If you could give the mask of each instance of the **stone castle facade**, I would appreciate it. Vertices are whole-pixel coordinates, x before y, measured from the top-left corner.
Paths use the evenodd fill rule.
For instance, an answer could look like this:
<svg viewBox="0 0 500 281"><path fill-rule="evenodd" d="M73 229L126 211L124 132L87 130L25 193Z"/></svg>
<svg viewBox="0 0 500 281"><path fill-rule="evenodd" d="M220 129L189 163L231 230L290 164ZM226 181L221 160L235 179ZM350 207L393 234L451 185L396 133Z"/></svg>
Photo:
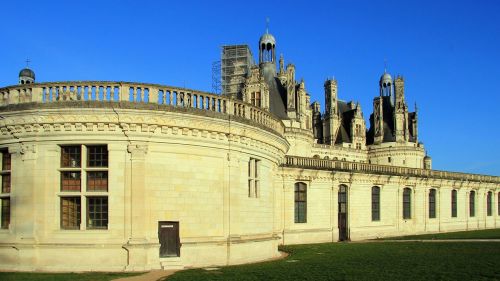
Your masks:
<svg viewBox="0 0 500 281"><path fill-rule="evenodd" d="M113 271L235 264L263 260L277 256L279 244L331 242L413 234L493 228L500 224L500 177L431 170L431 161L418 137L418 113L410 112L405 99L404 78L383 73L379 85L380 93L374 100L368 128L359 103L339 100L336 80L325 80L325 111L321 113L319 102L311 103L304 81L296 81L294 64L285 66L283 56L276 62L276 39L267 32L259 40L259 65L249 65L240 90L233 95L216 95L200 91L155 84L97 81L36 83L34 71L27 69L21 70L19 85L0 88L0 143L2 188L1 192L0 269L17 270L92 270Z"/></svg>

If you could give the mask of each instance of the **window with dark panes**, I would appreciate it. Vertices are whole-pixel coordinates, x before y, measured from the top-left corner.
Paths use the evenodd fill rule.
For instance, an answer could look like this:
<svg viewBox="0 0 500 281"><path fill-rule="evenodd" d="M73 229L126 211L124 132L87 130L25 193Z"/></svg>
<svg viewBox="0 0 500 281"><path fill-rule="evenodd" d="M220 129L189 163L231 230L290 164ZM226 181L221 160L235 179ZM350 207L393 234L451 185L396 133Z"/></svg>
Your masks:
<svg viewBox="0 0 500 281"><path fill-rule="evenodd" d="M304 182L299 182L295 184L295 223L306 223L307 221L307 186Z"/></svg>
<svg viewBox="0 0 500 281"><path fill-rule="evenodd" d="M498 193L497 204L497 210L499 216L500 214L500 192Z"/></svg>
<svg viewBox="0 0 500 281"><path fill-rule="evenodd" d="M1 208L0 227L3 229L8 229L10 224L11 214L11 202L10 198L11 186L11 155L7 149L0 149L2 164L1 163L2 170L0 173L1 181L1 193L0 198Z"/></svg>
<svg viewBox="0 0 500 281"><path fill-rule="evenodd" d="M108 198L106 193L108 190L108 155L107 145L63 145L61 148L60 187L61 192L60 199L60 221L61 229L107 229L108 223ZM82 217L87 218L82 225Z"/></svg>
<svg viewBox="0 0 500 281"><path fill-rule="evenodd" d="M108 197L87 197L87 229L106 229L108 226Z"/></svg>
<svg viewBox="0 0 500 281"><path fill-rule="evenodd" d="M403 219L411 219L411 189L409 188L404 188L403 193Z"/></svg>
<svg viewBox="0 0 500 281"><path fill-rule="evenodd" d="M430 189L429 194L429 218L436 218L436 190L434 189Z"/></svg>
<svg viewBox="0 0 500 281"><path fill-rule="evenodd" d="M61 174L61 191L74 191L79 192L81 189L81 173L79 170L78 172L74 171L62 171Z"/></svg>
<svg viewBox="0 0 500 281"><path fill-rule="evenodd" d="M487 216L491 216L492 214L492 193L491 191L487 193Z"/></svg>
<svg viewBox="0 0 500 281"><path fill-rule="evenodd" d="M81 219L81 197L61 197L61 229L80 229Z"/></svg>
<svg viewBox="0 0 500 281"><path fill-rule="evenodd" d="M451 217L457 217L457 192L456 190L452 190L451 195Z"/></svg>
<svg viewBox="0 0 500 281"><path fill-rule="evenodd" d="M471 191L469 195L469 216L471 217L475 217L475 191Z"/></svg>
<svg viewBox="0 0 500 281"><path fill-rule="evenodd" d="M77 146L62 146L61 149L61 168L77 168L81 167L81 146L79 145Z"/></svg>
<svg viewBox="0 0 500 281"><path fill-rule="evenodd" d="M95 146L87 146L88 162L88 167L107 167L108 165L108 153L107 146L105 145L97 145Z"/></svg>
<svg viewBox="0 0 500 281"><path fill-rule="evenodd" d="M87 191L107 191L108 187L108 172L106 171L88 171L87 174Z"/></svg>
<svg viewBox="0 0 500 281"><path fill-rule="evenodd" d="M380 187L376 186L375 186L373 187L372 188L372 221L379 221L380 219Z"/></svg>

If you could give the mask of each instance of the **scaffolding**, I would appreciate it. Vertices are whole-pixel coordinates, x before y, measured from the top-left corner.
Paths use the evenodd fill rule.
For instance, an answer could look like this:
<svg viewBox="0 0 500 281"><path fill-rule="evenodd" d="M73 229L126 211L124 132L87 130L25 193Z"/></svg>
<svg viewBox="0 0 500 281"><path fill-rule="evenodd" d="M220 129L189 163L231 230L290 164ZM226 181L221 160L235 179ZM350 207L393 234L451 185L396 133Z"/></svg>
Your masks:
<svg viewBox="0 0 500 281"><path fill-rule="evenodd" d="M220 94L221 92L221 64L220 60L212 63L212 93L216 94Z"/></svg>
<svg viewBox="0 0 500 281"><path fill-rule="evenodd" d="M223 95L233 96L241 99L241 91L247 77L250 72L250 68L255 65L252 54L248 46L249 45L227 45L222 47L221 64L222 92Z"/></svg>

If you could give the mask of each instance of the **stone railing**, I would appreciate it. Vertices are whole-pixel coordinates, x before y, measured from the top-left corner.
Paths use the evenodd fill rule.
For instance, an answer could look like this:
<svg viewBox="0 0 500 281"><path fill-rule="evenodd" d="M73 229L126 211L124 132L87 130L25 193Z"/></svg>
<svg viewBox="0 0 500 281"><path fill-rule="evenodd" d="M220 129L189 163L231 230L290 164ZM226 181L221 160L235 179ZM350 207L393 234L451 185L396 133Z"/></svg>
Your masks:
<svg viewBox="0 0 500 281"><path fill-rule="evenodd" d="M390 175L405 176L411 176L429 178L444 179L464 181L472 181L481 182L500 183L500 177L494 176L483 175L453 172L435 170L431 170L394 166L379 165L373 164L362 163L342 161L310 158L293 156L286 156L285 166L309 169L331 170L340 171Z"/></svg>
<svg viewBox="0 0 500 281"><path fill-rule="evenodd" d="M190 108L235 116L250 120L282 134L284 133L284 124L270 113L242 101L205 92L188 89L155 84L102 81L77 81L75 82L61 82L26 84L0 88L0 106L28 103L52 103L68 101L126 102L138 103L155 104L176 107Z"/></svg>

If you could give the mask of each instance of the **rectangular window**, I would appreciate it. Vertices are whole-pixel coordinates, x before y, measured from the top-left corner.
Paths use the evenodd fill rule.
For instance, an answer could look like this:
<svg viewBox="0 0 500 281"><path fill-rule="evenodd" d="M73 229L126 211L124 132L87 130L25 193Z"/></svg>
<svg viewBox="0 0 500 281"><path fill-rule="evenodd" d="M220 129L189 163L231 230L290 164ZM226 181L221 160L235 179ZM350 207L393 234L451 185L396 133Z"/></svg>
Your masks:
<svg viewBox="0 0 500 281"><path fill-rule="evenodd" d="M89 146L87 147L88 157L88 167L107 167L108 165L108 153L107 146L105 145L101 145L97 146Z"/></svg>
<svg viewBox="0 0 500 281"><path fill-rule="evenodd" d="M61 229L80 229L81 219L81 201L80 197L61 197Z"/></svg>
<svg viewBox="0 0 500 281"><path fill-rule="evenodd" d="M429 192L429 218L436 218L436 191L435 189L431 189Z"/></svg>
<svg viewBox="0 0 500 281"><path fill-rule="evenodd" d="M71 194L65 193L60 196L60 223L61 229L107 229L108 225L108 197L90 192L108 192L108 154L107 145L66 145L61 147L60 188L61 192L71 192ZM82 216L87 218L82 224Z"/></svg>
<svg viewBox="0 0 500 281"><path fill-rule="evenodd" d="M81 173L80 171L76 172L70 171L65 171L61 172L61 191L73 191L80 192L81 188Z"/></svg>
<svg viewBox="0 0 500 281"><path fill-rule="evenodd" d="M376 186L375 186L373 187L372 188L372 221L379 221L380 219L380 188Z"/></svg>
<svg viewBox="0 0 500 281"><path fill-rule="evenodd" d="M11 154L4 150L2 153L2 170L6 171L7 170L11 170Z"/></svg>
<svg viewBox="0 0 500 281"><path fill-rule="evenodd" d="M87 191L102 191L106 192L108 188L108 172L106 171L91 171L87 172Z"/></svg>
<svg viewBox="0 0 500 281"><path fill-rule="evenodd" d="M259 186L260 188L259 172L260 160L252 158L250 158L248 166L248 197L259 197Z"/></svg>
<svg viewBox="0 0 500 281"><path fill-rule="evenodd" d="M11 203L10 199L11 185L11 155L7 149L0 150L2 163L2 171L0 172L1 180L1 189L2 197L0 201L1 203L1 220L0 224L2 229L8 229L9 227L11 215Z"/></svg>
<svg viewBox="0 0 500 281"><path fill-rule="evenodd" d="M4 173L3 173L1 177L2 177L2 193L10 193L11 187L11 179L10 172L6 172Z"/></svg>
<svg viewBox="0 0 500 281"><path fill-rule="evenodd" d="M295 211L294 209L295 217L295 223L306 223L307 221L307 186L304 182L299 182L295 184Z"/></svg>
<svg viewBox="0 0 500 281"><path fill-rule="evenodd" d="M457 192L456 190L452 190L451 197L451 217L457 217Z"/></svg>
<svg viewBox="0 0 500 281"><path fill-rule="evenodd" d="M87 229L107 229L108 225L108 197L87 197L87 210L88 214L87 219Z"/></svg>
<svg viewBox="0 0 500 281"><path fill-rule="evenodd" d="M10 220L10 198L2 198L1 201L1 228L3 229L7 229L9 228Z"/></svg>
<svg viewBox="0 0 500 281"><path fill-rule="evenodd" d="M81 146L77 145L79 146L62 146L61 149L61 168L77 168L81 167Z"/></svg>
<svg viewBox="0 0 500 281"><path fill-rule="evenodd" d="M403 219L411 219L411 189L409 188L404 188L403 193Z"/></svg>
<svg viewBox="0 0 500 281"><path fill-rule="evenodd" d="M492 193L491 191L487 193L487 216L491 216L492 214Z"/></svg>
<svg viewBox="0 0 500 281"><path fill-rule="evenodd" d="M475 217L475 191L471 191L469 195L469 216L471 217Z"/></svg>

